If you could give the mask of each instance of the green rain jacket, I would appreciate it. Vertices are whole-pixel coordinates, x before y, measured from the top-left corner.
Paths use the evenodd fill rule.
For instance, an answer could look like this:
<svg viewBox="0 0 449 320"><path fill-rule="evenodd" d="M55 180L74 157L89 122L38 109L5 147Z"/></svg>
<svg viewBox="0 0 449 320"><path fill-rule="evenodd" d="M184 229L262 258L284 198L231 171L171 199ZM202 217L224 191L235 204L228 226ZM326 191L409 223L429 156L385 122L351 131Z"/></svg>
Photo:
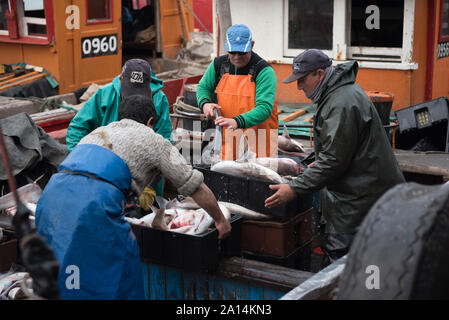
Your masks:
<svg viewBox="0 0 449 320"><path fill-rule="evenodd" d="M117 76L112 82L102 87L87 101L83 107L72 120L68 128L66 139L66 144L70 152L82 138L98 127L103 126L118 120L118 109L121 99L120 92L121 86L119 76ZM170 119L168 99L162 90L163 86L163 81L157 79L153 72L150 86L153 97L154 104L158 118L153 130L162 136L166 139L170 139L172 131L172 127Z"/></svg>
<svg viewBox="0 0 449 320"><path fill-rule="evenodd" d="M383 193L397 184L405 181L399 167L380 119L374 106L364 91L355 82L358 66L356 61L337 65L334 74L329 80L318 103L313 129L315 154L316 160L315 164L289 183L298 195L321 190L320 196L322 212L327 221L326 233L354 233L371 207Z"/></svg>

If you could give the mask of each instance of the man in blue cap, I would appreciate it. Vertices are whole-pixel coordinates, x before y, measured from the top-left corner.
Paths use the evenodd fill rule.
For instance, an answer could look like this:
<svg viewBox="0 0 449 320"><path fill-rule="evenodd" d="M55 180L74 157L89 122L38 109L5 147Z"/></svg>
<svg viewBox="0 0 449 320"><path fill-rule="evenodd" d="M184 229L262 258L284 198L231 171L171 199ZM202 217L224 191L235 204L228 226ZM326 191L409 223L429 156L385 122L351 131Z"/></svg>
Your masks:
<svg viewBox="0 0 449 320"><path fill-rule="evenodd" d="M256 153L258 157L277 156L278 119L275 101L277 79L273 69L269 64L253 51L254 43L251 32L247 26L242 24L235 24L228 29L226 35L225 48L228 54L216 58L209 66L197 87L197 97L198 105L207 117L215 120L215 124L223 127L222 154L222 160L237 160L237 148L242 136L245 135L248 139L250 150ZM215 119L215 109L222 115ZM215 100L214 96L215 89L217 96ZM234 143L233 138L238 140Z"/></svg>
<svg viewBox="0 0 449 320"><path fill-rule="evenodd" d="M341 64L334 68L331 59L321 51L316 49L308 49L293 59L291 75L282 82L289 83L296 81L298 90L303 90L308 98L317 105L313 129L315 157L314 165L306 169L297 177L287 184L271 185L271 189L276 190L275 194L265 200L265 206L271 208L286 204L298 195L312 193L320 190L321 210L327 222L324 239L321 247L325 255L324 266L347 254L356 232L360 224L370 208L384 192L399 183L405 182L376 109L367 95L355 82L358 69L357 60Z"/></svg>

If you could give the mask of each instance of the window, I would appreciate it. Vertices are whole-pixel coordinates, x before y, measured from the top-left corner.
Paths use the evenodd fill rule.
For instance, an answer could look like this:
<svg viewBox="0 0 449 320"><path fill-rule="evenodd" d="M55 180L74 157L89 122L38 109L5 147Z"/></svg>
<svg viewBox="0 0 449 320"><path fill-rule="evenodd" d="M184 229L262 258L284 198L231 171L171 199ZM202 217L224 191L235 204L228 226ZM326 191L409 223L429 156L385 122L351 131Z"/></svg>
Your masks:
<svg viewBox="0 0 449 320"><path fill-rule="evenodd" d="M411 51L413 31L414 7L415 0L284 0L284 10L285 14L284 23L284 56L293 57L310 47L320 49L333 58L339 60L353 59L368 61L411 64Z"/></svg>
<svg viewBox="0 0 449 320"><path fill-rule="evenodd" d="M92 24L111 23L112 21L112 11L111 0L86 0L87 16L87 20L86 24L88 25Z"/></svg>
<svg viewBox="0 0 449 320"><path fill-rule="evenodd" d="M47 33L44 5L43 0L22 0L17 2L17 11L24 14L18 15L23 17L20 19L19 28L21 36L29 36L46 37Z"/></svg>
<svg viewBox="0 0 449 320"><path fill-rule="evenodd" d="M440 31L439 42L445 42L449 41L449 0L442 0L441 3L441 14Z"/></svg>
<svg viewBox="0 0 449 320"><path fill-rule="evenodd" d="M54 29L53 12L52 0L0 0L0 41L7 42L32 43L39 44L48 44L52 41Z"/></svg>
<svg viewBox="0 0 449 320"><path fill-rule="evenodd" d="M333 14L333 1L325 0L316 0L312 2L305 0L301 0L299 1L289 1L288 32L288 47L291 48L296 49L308 47L326 50L332 50L332 36Z"/></svg>
<svg viewBox="0 0 449 320"><path fill-rule="evenodd" d="M8 31L6 16L6 11L9 10L9 1L7 0L0 0L0 34L7 34L7 29Z"/></svg>

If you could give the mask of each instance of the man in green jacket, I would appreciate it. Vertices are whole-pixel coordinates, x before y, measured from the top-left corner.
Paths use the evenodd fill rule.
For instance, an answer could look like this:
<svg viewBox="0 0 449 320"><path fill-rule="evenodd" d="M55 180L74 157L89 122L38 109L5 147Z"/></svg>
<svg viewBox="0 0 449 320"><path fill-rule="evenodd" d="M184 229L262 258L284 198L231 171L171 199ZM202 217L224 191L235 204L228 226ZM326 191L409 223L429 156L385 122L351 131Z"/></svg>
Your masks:
<svg viewBox="0 0 449 320"><path fill-rule="evenodd" d="M69 125L66 138L66 144L70 152L77 145L82 138L97 128L118 120L118 108L121 101L124 97L138 94L150 97L152 96L158 119L154 127L154 131L168 140L171 138L172 128L169 112L169 106L167 98L162 90L163 86L163 82L156 78L147 61L140 59L129 59L124 65L121 74L113 79L112 83L107 84L101 88L87 101L83 107L72 120ZM155 194L151 189L146 189L141 200L141 204L144 204L145 210L150 207L145 205L146 201L152 202ZM156 192L158 195L162 195L163 189L162 179L157 185Z"/></svg>
<svg viewBox="0 0 449 320"><path fill-rule="evenodd" d="M249 139L249 147L258 157L277 156L278 119L275 101L277 79L273 68L263 59L253 51L254 43L251 32L247 26L242 24L232 25L227 31L225 46L227 54L216 58L209 66L199 83L197 89L197 97L198 105L206 116L210 119L215 119L215 125L223 126L222 155L222 160L234 160L239 157L237 150L243 131ZM216 120L214 112L215 108L222 114ZM238 139L236 143L232 142L234 138ZM216 91L217 99L213 98Z"/></svg>
<svg viewBox="0 0 449 320"><path fill-rule="evenodd" d="M276 193L265 200L265 206L270 208L287 203L300 194L306 194L320 190L321 210L327 222L322 248L327 258L326 264L334 261L347 253L357 230L368 211L381 195L396 184L405 182L376 109L364 91L355 82L359 64L355 61L341 64L333 69L331 59L320 50L309 49L296 57L293 62L291 75L282 82L287 83L297 81L297 90L303 90L308 98L317 104L313 130L315 157L314 165L306 169L290 183L270 186Z"/></svg>

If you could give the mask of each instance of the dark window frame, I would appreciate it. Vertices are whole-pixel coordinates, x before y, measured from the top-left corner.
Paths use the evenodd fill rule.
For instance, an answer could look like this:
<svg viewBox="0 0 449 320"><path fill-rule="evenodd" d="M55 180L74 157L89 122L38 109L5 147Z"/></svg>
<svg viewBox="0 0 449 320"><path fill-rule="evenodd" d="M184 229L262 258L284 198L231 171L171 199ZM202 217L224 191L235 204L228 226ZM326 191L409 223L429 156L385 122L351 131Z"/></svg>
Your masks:
<svg viewBox="0 0 449 320"><path fill-rule="evenodd" d="M10 9L8 11L10 17L6 20L10 20L8 24L8 35L0 35L0 42L30 44L47 45L51 44L54 40L54 19L53 0L43 0L47 32L46 35L41 34L31 35L25 35L27 36L20 35L19 26L19 19L17 9L17 1L23 1L21 0L9 0L9 5ZM14 26L13 30L9 28L10 23Z"/></svg>
<svg viewBox="0 0 449 320"><path fill-rule="evenodd" d="M107 4L107 12L109 13L109 17L108 18L98 19L93 19L89 20L88 17L89 14L88 9L88 1L90 0L85 0L85 24L88 25L107 24L109 24L113 22L113 18L114 14L113 9L113 0L106 0Z"/></svg>
<svg viewBox="0 0 449 320"><path fill-rule="evenodd" d="M449 24L449 7L445 13L444 10L444 0L441 0L440 3L440 17L439 36L439 42L448 42L449 40L449 34L445 35L441 34L443 33L443 22L444 14L448 15L447 16L448 22Z"/></svg>

